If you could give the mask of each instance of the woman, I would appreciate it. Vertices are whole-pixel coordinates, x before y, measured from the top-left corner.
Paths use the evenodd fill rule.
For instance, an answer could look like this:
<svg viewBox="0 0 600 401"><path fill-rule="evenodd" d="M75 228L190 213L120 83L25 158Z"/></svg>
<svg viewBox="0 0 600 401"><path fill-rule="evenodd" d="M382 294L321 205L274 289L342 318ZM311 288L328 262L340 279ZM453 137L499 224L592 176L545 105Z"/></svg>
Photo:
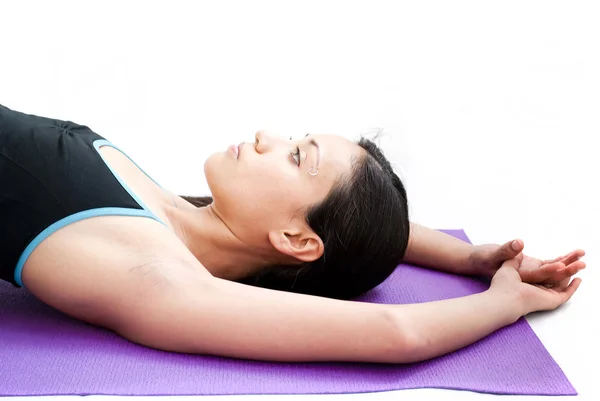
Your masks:
<svg viewBox="0 0 600 401"><path fill-rule="evenodd" d="M298 141L284 141L258 131L255 143L244 143L211 156L203 166L213 199L179 198L159 186L115 146L82 124L25 114L0 107L0 278L26 288L43 302L71 316L111 330L136 343L165 350L275 361L356 361L402 363L428 359L463 347L533 311L554 309L571 297L581 281L570 277L585 267L582 250L548 262L524 256L521 240L502 245L473 246L409 222L405 189L378 148L367 139L355 144L337 136L310 135ZM463 274L493 277L490 288L483 293L456 299L413 305L383 305L345 301L380 284L401 260Z"/></svg>

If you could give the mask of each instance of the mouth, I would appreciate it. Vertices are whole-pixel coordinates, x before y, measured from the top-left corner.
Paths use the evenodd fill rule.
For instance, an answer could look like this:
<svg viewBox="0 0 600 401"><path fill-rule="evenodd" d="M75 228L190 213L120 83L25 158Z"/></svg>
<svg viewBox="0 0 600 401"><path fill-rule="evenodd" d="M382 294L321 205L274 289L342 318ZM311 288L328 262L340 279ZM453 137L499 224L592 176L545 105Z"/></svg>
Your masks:
<svg viewBox="0 0 600 401"><path fill-rule="evenodd" d="M245 142L243 142L238 145L230 145L228 148L228 152L232 153L235 157L237 159L239 159L243 146L244 148Z"/></svg>
<svg viewBox="0 0 600 401"><path fill-rule="evenodd" d="M228 151L232 153L236 158L237 159L239 158L240 148L240 146L232 145L231 145L228 147Z"/></svg>

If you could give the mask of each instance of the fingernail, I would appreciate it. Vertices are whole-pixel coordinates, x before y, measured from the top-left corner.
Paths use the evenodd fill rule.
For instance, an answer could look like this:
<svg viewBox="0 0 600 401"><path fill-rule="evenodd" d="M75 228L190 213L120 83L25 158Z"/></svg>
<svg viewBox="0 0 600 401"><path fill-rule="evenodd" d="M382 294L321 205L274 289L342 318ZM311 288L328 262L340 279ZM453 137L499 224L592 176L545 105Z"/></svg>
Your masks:
<svg viewBox="0 0 600 401"><path fill-rule="evenodd" d="M516 240L512 242L512 249L516 251L518 251L520 248L519 242L520 241Z"/></svg>

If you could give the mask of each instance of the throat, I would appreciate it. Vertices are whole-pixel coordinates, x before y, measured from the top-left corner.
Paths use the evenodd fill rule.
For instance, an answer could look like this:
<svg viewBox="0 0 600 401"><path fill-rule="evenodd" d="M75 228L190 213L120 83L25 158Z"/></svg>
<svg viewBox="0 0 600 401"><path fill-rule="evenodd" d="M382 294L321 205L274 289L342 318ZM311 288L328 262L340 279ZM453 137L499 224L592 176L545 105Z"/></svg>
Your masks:
<svg viewBox="0 0 600 401"><path fill-rule="evenodd" d="M175 229L175 233L197 260L215 277L233 281L240 280L254 274L263 267L270 263L267 251L260 251L266 248L245 243L231 231L210 205L205 207L178 208L170 207L169 217Z"/></svg>

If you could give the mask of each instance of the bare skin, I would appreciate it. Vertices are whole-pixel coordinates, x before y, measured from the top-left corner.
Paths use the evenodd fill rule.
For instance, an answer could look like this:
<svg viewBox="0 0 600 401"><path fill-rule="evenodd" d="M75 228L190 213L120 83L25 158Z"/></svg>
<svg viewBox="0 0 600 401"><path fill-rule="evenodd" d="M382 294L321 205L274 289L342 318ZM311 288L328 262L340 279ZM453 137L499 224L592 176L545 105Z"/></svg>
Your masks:
<svg viewBox="0 0 600 401"><path fill-rule="evenodd" d="M498 256L495 248L480 258L482 264L494 270L491 290L469 297L416 305L382 305L334 300L255 288L227 281L247 274L268 260L307 260L321 256L323 244L294 212L298 207L321 197L338 172L347 167L329 149L341 144L330 138L320 138L322 161L319 182L288 166L272 170L281 156L289 157L288 145L267 139L247 156L248 163L259 163L219 178L226 165L235 169L239 159L226 159L217 171L208 166L207 180L214 186L215 205L199 210L177 196L175 207L170 194L161 189L119 152L106 146L100 150L122 179L167 226L147 218L116 216L95 217L72 224L51 235L36 248L25 264L22 278L25 285L40 300L73 317L112 330L137 343L166 350L278 361L357 361L401 363L428 359L465 346L533 311L553 309L570 299L581 280L560 276L544 276L544 280L554 279L562 284L552 289L523 283L518 270L524 260L521 254ZM232 200L248 189L241 184L228 188L220 184L241 173L240 182L246 183L252 178L243 176L252 166L285 175L286 183L278 189L289 194L279 214L272 213L274 200L260 199L271 207L257 212L251 224L244 225ZM306 160L314 157L313 146L303 143L300 156ZM427 247L427 241L413 241L411 258ZM260 221L263 237L252 233ZM458 244L439 238L435 241L446 241L448 251ZM472 258L473 253L464 248L463 256ZM454 260L445 266L450 270L456 265Z"/></svg>

